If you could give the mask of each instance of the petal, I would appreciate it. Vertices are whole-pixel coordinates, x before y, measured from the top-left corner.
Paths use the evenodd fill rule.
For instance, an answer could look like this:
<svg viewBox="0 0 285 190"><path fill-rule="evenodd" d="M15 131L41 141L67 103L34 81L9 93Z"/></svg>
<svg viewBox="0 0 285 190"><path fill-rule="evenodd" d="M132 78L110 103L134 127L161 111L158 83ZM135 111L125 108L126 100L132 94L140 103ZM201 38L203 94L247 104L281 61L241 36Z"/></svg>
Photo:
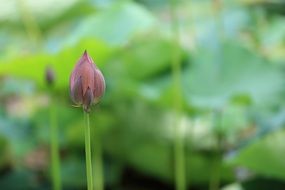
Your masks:
<svg viewBox="0 0 285 190"><path fill-rule="evenodd" d="M87 52L86 50L85 50L82 56L82 60L83 59L92 64L94 63L94 62Z"/></svg>
<svg viewBox="0 0 285 190"><path fill-rule="evenodd" d="M94 98L92 90L89 88L85 91L87 92L84 94L83 101L83 107L86 112L89 112L90 111L90 107L92 103Z"/></svg>
<svg viewBox="0 0 285 190"><path fill-rule="evenodd" d="M104 77L100 70L98 69L96 69L95 72L95 76L94 78L95 80L93 92L95 98L95 102L96 104L103 95L104 95L105 91L105 82Z"/></svg>
<svg viewBox="0 0 285 190"><path fill-rule="evenodd" d="M81 77L80 77L74 82L74 86L72 87L71 85L70 94L72 99L74 103L78 104L82 104L83 102L83 97L82 82Z"/></svg>
<svg viewBox="0 0 285 190"><path fill-rule="evenodd" d="M82 64L79 70L79 72L82 77L82 85L83 93L84 95L89 87L91 89L93 87L94 81L95 69L86 62L83 64Z"/></svg>
<svg viewBox="0 0 285 190"><path fill-rule="evenodd" d="M70 77L70 82L69 80L70 88L70 92L71 90L72 88L73 90L74 85L75 81L74 83L75 79L75 72L73 71Z"/></svg>
<svg viewBox="0 0 285 190"><path fill-rule="evenodd" d="M78 61L73 72L74 72L74 79L75 79L80 76L82 77L82 84L83 94L85 94L88 87L91 89L93 88L95 71L96 67L93 63L94 63L92 59L88 54L86 50L85 51L81 57ZM72 83L71 81L71 85L73 85Z"/></svg>
<svg viewBox="0 0 285 190"><path fill-rule="evenodd" d="M86 62L90 64L93 64L94 62L87 52L86 49L83 54L77 62L76 66L77 65L80 65Z"/></svg>

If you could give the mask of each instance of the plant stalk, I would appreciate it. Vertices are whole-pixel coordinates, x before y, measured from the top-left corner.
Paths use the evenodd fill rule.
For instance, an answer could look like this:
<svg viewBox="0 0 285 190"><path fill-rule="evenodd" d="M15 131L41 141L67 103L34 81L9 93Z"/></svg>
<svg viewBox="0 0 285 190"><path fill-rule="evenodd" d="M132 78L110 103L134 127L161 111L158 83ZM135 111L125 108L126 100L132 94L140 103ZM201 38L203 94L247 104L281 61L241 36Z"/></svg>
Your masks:
<svg viewBox="0 0 285 190"><path fill-rule="evenodd" d="M92 169L91 152L91 143L90 132L90 128L89 113L84 112L85 124L85 144L86 162L86 168L87 180L87 184L88 190L93 190L93 184Z"/></svg>
<svg viewBox="0 0 285 190"><path fill-rule="evenodd" d="M56 190L61 190L62 188L60 170L60 161L59 152L58 133L58 127L57 123L56 112L55 108L53 104L51 104L50 109L50 137L51 149L51 153L52 177L53 189Z"/></svg>
<svg viewBox="0 0 285 190"><path fill-rule="evenodd" d="M182 135L181 128L181 124L180 119L181 119L180 115L177 115L175 119L176 121L175 120L176 125L174 125L175 129L175 151L174 149L175 155L175 176L176 186L176 190L186 190L186 185L185 166L185 160L184 139Z"/></svg>
<svg viewBox="0 0 285 190"><path fill-rule="evenodd" d="M222 158L221 159L221 154L217 151L214 159L212 171L210 182L210 184L208 185L210 185L209 189L212 190L219 190L220 188L220 175L222 174L220 174Z"/></svg>
<svg viewBox="0 0 285 190"><path fill-rule="evenodd" d="M40 45L42 37L41 31L35 18L30 11L25 0L19 0L17 6L18 4L19 12L20 12L24 27L25 27L27 33L30 38L36 45Z"/></svg>
<svg viewBox="0 0 285 190"><path fill-rule="evenodd" d="M177 0L171 0L171 10L172 26L171 24L173 36L172 47L173 48L172 53L172 64L173 86L173 100L175 113L174 124L174 131L175 135L174 144L174 154L175 180L175 184L176 190L186 190L186 184L185 161L185 154L184 139L182 133L181 117L182 115L182 98L181 75L181 60L180 41L179 26L178 19L176 13L176 6Z"/></svg>
<svg viewBox="0 0 285 190"><path fill-rule="evenodd" d="M222 161L223 154L222 153L222 143L223 137L220 131L220 130L222 123L222 112L216 110L214 113L214 120L213 122L215 129L214 128L215 135L217 139L217 146L215 150L214 155L212 170L210 179L209 188L211 190L219 190L220 188L221 173Z"/></svg>

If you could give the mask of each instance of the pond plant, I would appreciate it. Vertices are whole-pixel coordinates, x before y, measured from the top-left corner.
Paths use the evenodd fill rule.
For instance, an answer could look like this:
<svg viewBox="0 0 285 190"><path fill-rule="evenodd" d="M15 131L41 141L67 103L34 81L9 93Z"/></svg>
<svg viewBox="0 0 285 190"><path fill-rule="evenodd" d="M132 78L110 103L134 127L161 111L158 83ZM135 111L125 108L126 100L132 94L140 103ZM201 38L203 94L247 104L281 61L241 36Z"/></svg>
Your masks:
<svg viewBox="0 0 285 190"><path fill-rule="evenodd" d="M86 164L86 169L88 190L93 190L92 162L91 157L91 151L90 124L89 115L91 110L91 106L98 103L100 99L103 95L105 91L105 81L103 75L87 52L86 50L82 56L77 63L70 77L70 95L73 102L78 106L83 107L84 116L85 124L85 142ZM95 165L95 190L103 190L103 171L101 157L101 151L94 151L96 160Z"/></svg>

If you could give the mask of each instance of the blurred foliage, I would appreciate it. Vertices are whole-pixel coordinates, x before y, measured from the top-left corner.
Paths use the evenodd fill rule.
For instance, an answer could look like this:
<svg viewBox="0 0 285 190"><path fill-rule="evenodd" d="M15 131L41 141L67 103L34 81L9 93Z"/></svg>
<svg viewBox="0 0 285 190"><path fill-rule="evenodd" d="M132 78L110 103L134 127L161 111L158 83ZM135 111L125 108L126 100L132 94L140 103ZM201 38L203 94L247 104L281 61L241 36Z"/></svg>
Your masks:
<svg viewBox="0 0 285 190"><path fill-rule="evenodd" d="M0 0L0 188L9 189L25 189L50 189L49 162L49 104L55 104L60 128L60 152L62 163L61 173L65 189L85 189L84 142L83 120L81 109L72 107L68 88L69 76L74 65L86 48L104 74L107 86L106 93L100 104L94 107L91 117L92 126L100 131L104 147L104 171L108 189L172 189L174 168L173 161L173 106L172 79L173 40L171 32L170 4L163 0L83 0L42 1L28 0L12 1ZM186 162L187 180L193 189L205 189L214 173L215 161L218 152L222 158L221 175L223 189L228 190L259 189L259 184L267 183L279 189L285 188L285 163L284 159L285 141L284 125L285 121L284 100L285 32L284 1L248 0L226 0L218 6L212 0L179 0L177 4L181 42L180 51L182 58L183 117L181 122L183 126L186 146ZM54 88L48 89L44 76L46 65L51 65L57 74Z"/></svg>

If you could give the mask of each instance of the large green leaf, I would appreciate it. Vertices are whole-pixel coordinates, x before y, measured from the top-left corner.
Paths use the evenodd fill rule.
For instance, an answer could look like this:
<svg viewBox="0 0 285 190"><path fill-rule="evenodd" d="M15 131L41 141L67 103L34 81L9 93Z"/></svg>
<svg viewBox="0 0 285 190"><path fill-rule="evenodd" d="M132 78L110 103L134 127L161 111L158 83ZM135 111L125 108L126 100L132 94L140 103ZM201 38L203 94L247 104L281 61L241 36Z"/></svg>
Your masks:
<svg viewBox="0 0 285 190"><path fill-rule="evenodd" d="M280 130L282 131L277 131L268 135L261 139L258 139L250 145L240 150L236 157L230 161L236 165L247 167L252 170L256 173L264 176L274 178L285 179L285 172L284 174L285 166L285 159L284 161L285 153L283 150L285 149L285 130Z"/></svg>
<svg viewBox="0 0 285 190"><path fill-rule="evenodd" d="M55 0L44 0L40 1L34 0L29 0L21 1L13 0L9 1L5 0L1 0L0 3L2 5L3 11L1 11L0 18L0 23L9 21L10 22L22 22L22 14L26 14L23 16L27 17L27 14L31 14L33 18L34 17L40 22L45 21L49 19L55 18L59 16L73 6L79 2L79 0L63 0L59 3ZM52 10L54 11L49 11Z"/></svg>
<svg viewBox="0 0 285 190"><path fill-rule="evenodd" d="M45 70L47 65L51 65L55 71L56 77L55 83L57 87L63 88L67 88L70 74L74 66L79 59L85 49L87 49L89 53L94 59L95 63L100 67L105 64L107 59L109 58L113 51L113 50L104 43L100 41L93 39L87 39L81 41L76 47L72 47L66 48L62 51L57 54L40 53L35 55L21 56L11 60L5 60L1 62L0 75L4 75L13 76L20 78L24 78L34 80L38 85L43 86L45 85Z"/></svg>
<svg viewBox="0 0 285 190"><path fill-rule="evenodd" d="M238 95L245 95L251 98L254 103L261 103L265 104L274 101L274 98L278 97L283 87L283 74L277 67L261 58L261 57L237 44L227 42L223 44L215 50L204 50L200 49L194 57L192 65L184 74L184 90L188 100L188 102L201 107L221 107L229 103L232 98Z"/></svg>
<svg viewBox="0 0 285 190"><path fill-rule="evenodd" d="M67 39L67 42L72 43L76 42L84 36L95 37L111 44L119 45L124 44L135 34L147 31L155 25L155 20L153 16L145 9L139 5L128 1L122 3L118 3L114 4L111 8L105 10L97 14L92 15L84 20L76 29L72 31Z"/></svg>
<svg viewBox="0 0 285 190"><path fill-rule="evenodd" d="M153 78L161 78L162 74L170 75L172 52L173 48L172 47L172 42L169 40L152 36L147 39L139 39L135 41L131 45L124 49L124 53L122 51L123 63L127 70L129 75L137 79L144 79L149 81Z"/></svg>
<svg viewBox="0 0 285 190"><path fill-rule="evenodd" d="M131 104L127 103L118 103L116 110L112 115L117 117L118 123L105 137L104 146L107 153L117 160L121 160L125 163L135 168L143 173L165 181L173 181L174 165L173 161L174 157L173 152L173 145L174 141L172 119L173 114L166 113L159 108L154 106L148 106L141 102ZM187 128L186 137L186 149L187 177L191 183L199 184L207 182L211 176L211 172L204 172L207 171L211 171L213 160L212 154L209 155L201 153L195 151L196 145L192 145L191 151L188 148L189 142L188 138L193 138L189 134L191 129ZM233 178L233 174L230 167L225 164L222 164L222 180L229 180ZM185 127L189 127L187 124Z"/></svg>

